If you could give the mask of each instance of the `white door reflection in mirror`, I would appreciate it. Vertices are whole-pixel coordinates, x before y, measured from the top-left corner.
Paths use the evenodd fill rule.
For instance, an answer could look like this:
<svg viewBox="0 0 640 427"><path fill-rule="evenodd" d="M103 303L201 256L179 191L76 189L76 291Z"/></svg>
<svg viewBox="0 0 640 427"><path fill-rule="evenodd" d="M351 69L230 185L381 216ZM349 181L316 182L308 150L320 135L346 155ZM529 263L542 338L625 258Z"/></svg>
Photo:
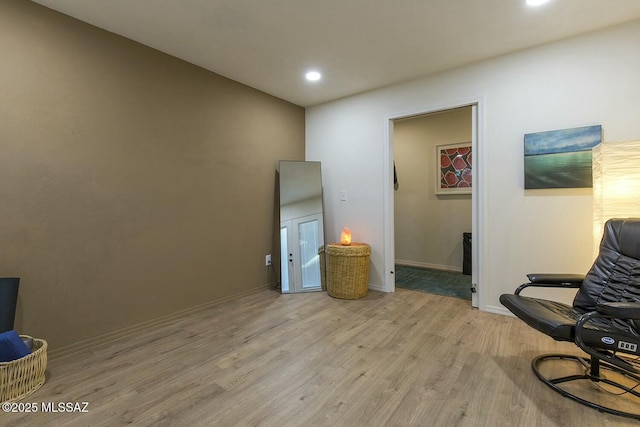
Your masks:
<svg viewBox="0 0 640 427"><path fill-rule="evenodd" d="M319 237L323 234L321 227L321 215L317 214L310 217L299 220L297 228L298 232L298 239L300 255L299 256L301 266L300 270L301 278L300 282L303 290L312 290L310 289L321 287L320 271L318 250L321 245Z"/></svg>
<svg viewBox="0 0 640 427"><path fill-rule="evenodd" d="M288 253L288 225L281 225L280 240L281 238L281 249L280 253L282 262L281 281L281 291L284 293L289 293L289 278L290 268L284 268L290 264L288 261L289 258Z"/></svg>

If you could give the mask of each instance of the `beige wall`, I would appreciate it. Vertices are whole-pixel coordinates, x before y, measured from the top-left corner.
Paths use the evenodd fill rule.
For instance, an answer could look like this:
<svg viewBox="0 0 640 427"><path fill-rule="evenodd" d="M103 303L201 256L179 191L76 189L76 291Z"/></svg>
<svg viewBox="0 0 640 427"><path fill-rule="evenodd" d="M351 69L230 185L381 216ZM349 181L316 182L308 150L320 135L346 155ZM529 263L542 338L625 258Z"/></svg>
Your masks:
<svg viewBox="0 0 640 427"><path fill-rule="evenodd" d="M2 0L0 8L0 276L20 276L21 282L16 327L20 332L46 339L54 349L209 302L258 289L274 280L264 265L264 255L272 252L275 174L279 159L304 160L304 109L148 48L23 0Z"/></svg>
<svg viewBox="0 0 640 427"><path fill-rule="evenodd" d="M395 121L393 139L394 159L399 177L399 189L394 193L395 243L396 262L402 264L461 271L463 262L462 233L471 231L472 217L471 195L435 195L435 145L471 142L471 107L459 109L402 120Z"/></svg>

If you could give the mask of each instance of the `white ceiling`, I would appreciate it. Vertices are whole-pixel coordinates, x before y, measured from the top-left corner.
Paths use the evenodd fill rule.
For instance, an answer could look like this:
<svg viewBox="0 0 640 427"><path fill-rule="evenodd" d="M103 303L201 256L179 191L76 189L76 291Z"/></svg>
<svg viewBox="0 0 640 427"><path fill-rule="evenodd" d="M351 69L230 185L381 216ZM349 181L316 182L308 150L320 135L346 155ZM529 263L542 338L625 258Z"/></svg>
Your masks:
<svg viewBox="0 0 640 427"><path fill-rule="evenodd" d="M640 18L640 0L557 0L536 9L528 8L523 0L174 0L33 0L43 5L154 48L255 88L305 107L519 50ZM324 79L312 84L305 82L304 73L311 68L321 71Z"/></svg>

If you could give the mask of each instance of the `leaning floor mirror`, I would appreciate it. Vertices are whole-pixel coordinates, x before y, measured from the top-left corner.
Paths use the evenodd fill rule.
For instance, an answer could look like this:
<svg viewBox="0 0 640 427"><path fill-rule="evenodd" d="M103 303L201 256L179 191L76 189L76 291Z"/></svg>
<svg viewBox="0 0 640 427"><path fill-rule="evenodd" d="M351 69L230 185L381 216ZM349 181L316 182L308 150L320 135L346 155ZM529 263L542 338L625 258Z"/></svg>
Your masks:
<svg viewBox="0 0 640 427"><path fill-rule="evenodd" d="M321 281L319 247L324 246L321 167L320 162L296 161L279 161L280 197L281 289L283 293L291 293L317 291L322 290Z"/></svg>

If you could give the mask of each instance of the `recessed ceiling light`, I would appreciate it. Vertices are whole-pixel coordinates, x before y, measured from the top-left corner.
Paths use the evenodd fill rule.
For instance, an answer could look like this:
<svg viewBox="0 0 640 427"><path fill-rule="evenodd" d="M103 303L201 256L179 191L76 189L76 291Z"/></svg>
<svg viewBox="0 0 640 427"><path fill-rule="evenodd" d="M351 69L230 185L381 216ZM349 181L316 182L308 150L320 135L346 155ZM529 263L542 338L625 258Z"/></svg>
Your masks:
<svg viewBox="0 0 640 427"><path fill-rule="evenodd" d="M543 4L547 3L551 0L526 0L527 5L530 6L539 6Z"/></svg>
<svg viewBox="0 0 640 427"><path fill-rule="evenodd" d="M316 71L308 71L305 76L308 81L317 81L321 79L321 77L322 77L320 73Z"/></svg>

